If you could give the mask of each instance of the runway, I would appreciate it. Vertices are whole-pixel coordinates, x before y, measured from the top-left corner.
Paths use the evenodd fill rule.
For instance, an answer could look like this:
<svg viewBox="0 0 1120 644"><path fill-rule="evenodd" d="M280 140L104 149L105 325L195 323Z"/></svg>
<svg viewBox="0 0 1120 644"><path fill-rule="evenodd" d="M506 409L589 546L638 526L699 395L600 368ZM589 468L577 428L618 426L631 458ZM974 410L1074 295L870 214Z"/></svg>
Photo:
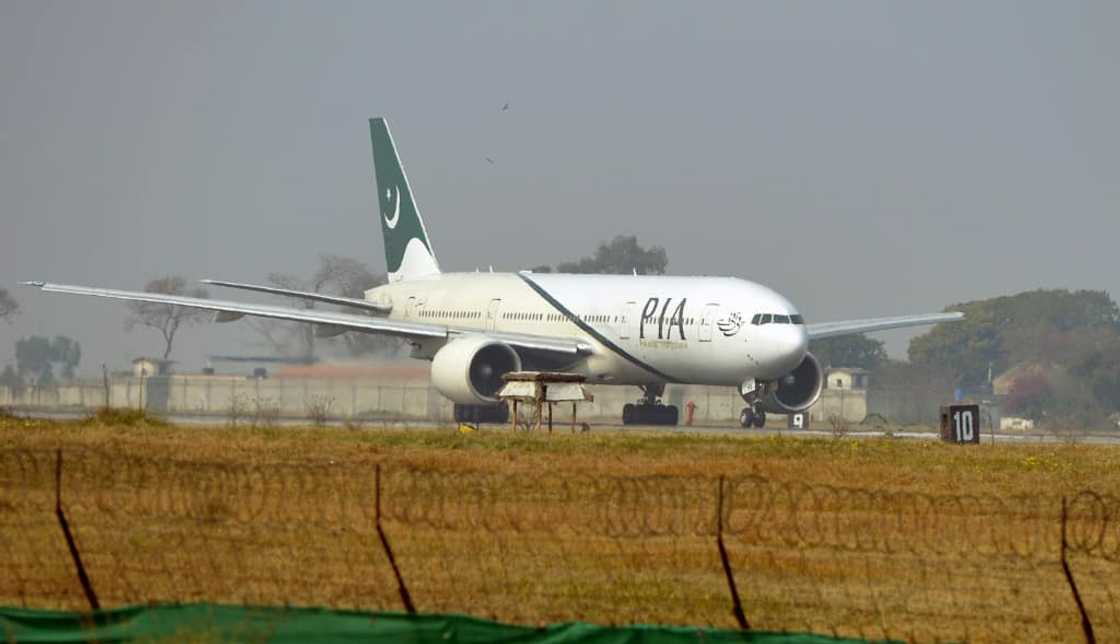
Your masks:
<svg viewBox="0 0 1120 644"><path fill-rule="evenodd" d="M837 434L830 430L811 429L803 430L780 428L743 428L736 426L673 426L627 425L607 423L590 424L590 433L644 434L649 435L663 434L718 437L777 437L811 439L879 439L939 441L939 434L931 429L926 431L882 429L860 429ZM1049 432L1014 433L981 431L980 444L1004 443L1009 444L1090 444L1111 445L1120 444L1120 431L1115 433L1074 431L1061 433ZM358 430L399 430L436 431L454 429L454 424L449 421L404 421L382 420L364 421L358 424L342 419L325 421L324 427L348 427ZM237 426L231 426L228 419L219 415L184 415L162 416L168 422L183 425L229 426L231 430L250 426L245 419ZM61 420L73 420L89 415L81 412L59 410L46 412L27 410L17 414L31 418L49 418ZM313 422L303 418L278 418L270 426L295 428L312 426ZM509 431L509 424L483 424L480 431ZM571 433L569 422L557 419L553 431L557 433Z"/></svg>

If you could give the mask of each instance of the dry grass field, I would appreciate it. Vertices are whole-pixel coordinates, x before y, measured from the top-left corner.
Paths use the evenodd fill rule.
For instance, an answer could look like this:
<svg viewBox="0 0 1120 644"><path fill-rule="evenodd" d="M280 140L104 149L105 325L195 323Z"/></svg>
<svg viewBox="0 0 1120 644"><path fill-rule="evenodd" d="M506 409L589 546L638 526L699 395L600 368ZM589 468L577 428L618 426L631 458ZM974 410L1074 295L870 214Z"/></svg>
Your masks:
<svg viewBox="0 0 1120 644"><path fill-rule="evenodd" d="M1061 498L1071 498L1071 563L1101 641L1120 638L1119 447L1066 444L954 446L922 441L653 434L513 434L504 429L462 435L451 429L239 428L166 426L125 415L75 422L0 418L0 579L0 604L83 609L86 603L54 514L55 449L63 450L62 498L93 586L103 605L153 601L209 601L401 610L402 600L375 527L375 471L380 467L383 526L418 611L456 611L526 624L578 619L603 623L655 622L735 627L714 535L720 522L747 617L754 627L920 640L938 639L1067 641L1080 638L1079 617L1059 563Z"/></svg>

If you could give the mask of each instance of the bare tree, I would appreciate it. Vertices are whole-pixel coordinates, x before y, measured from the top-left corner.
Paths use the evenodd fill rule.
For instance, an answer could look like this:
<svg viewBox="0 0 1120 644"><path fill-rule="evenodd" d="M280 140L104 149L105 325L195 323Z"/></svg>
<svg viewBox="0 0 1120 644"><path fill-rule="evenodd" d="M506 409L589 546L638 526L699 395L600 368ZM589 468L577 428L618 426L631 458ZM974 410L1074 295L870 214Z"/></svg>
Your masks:
<svg viewBox="0 0 1120 644"><path fill-rule="evenodd" d="M159 331L165 341L165 349L163 355L165 361L170 356L175 336L181 327L198 324L209 319L214 314L209 311L160 303L142 302L132 302L128 304L131 314L125 321L125 330L131 330L137 325L146 326ZM188 288L186 280L180 276L168 276L150 281L144 288L144 292L200 298L208 297L207 291L200 287Z"/></svg>
<svg viewBox="0 0 1120 644"><path fill-rule="evenodd" d="M18 302L9 293L6 289L0 288L0 320L8 321L18 313L19 309Z"/></svg>
<svg viewBox="0 0 1120 644"><path fill-rule="evenodd" d="M330 293L361 300L366 290L385 283L385 277L372 272L364 262L351 258L325 254L320 256L318 268L309 279L303 280L291 274L273 273L268 276L269 283L280 288L321 293ZM335 341L316 337L313 325L262 319L250 321L252 326L276 353L310 358L314 355L317 345L322 343L330 344ZM378 335L361 333L347 333L337 338L348 354L354 356L395 352L400 346L399 340ZM316 302L293 297L293 306L306 309L316 308ZM354 309L346 308L346 313L355 313Z"/></svg>
<svg viewBox="0 0 1120 644"><path fill-rule="evenodd" d="M282 321L264 318L254 318L249 320L250 326L256 331L275 353L281 355L311 358L314 354L315 340L313 325L302 323ZM270 285L291 290L309 290L306 284L296 276L280 273L269 273L267 280ZM292 298L292 305L298 308L310 309L314 308L315 302L297 298Z"/></svg>

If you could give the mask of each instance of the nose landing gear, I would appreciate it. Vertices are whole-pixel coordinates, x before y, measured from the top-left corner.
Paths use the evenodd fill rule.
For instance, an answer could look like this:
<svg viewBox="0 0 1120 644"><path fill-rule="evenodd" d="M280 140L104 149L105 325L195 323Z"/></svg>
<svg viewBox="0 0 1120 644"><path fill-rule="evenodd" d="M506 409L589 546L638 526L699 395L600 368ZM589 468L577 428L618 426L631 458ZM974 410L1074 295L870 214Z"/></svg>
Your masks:
<svg viewBox="0 0 1120 644"><path fill-rule="evenodd" d="M770 383L759 383L751 379L744 382L739 389L739 393L748 406L743 408L739 417L741 427L747 428L752 427L763 428L766 421L766 413L762 405L762 401L767 395L771 387Z"/></svg>
<svg viewBox="0 0 1120 644"><path fill-rule="evenodd" d="M676 426L679 421L679 410L677 406L663 404L660 399L664 392L665 384L642 385L643 397L635 404L628 403L623 408L622 420L624 425L643 425Z"/></svg>

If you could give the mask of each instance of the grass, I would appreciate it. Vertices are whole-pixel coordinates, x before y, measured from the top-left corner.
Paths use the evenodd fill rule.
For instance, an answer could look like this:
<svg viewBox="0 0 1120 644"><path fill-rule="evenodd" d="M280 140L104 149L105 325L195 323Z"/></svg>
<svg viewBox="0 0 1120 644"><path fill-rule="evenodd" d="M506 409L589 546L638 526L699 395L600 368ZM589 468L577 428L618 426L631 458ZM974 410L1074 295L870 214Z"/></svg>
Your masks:
<svg viewBox="0 0 1120 644"><path fill-rule="evenodd" d="M463 435L448 427L411 430L324 428L247 428L172 426L141 416L100 416L69 422L0 417L0 525L0 578L17 580L0 586L0 604L79 608L83 601L53 514L53 449L65 450L64 501L95 587L105 605L151 600L208 601L400 609L396 585L373 527L373 469L384 467L385 527L419 610L453 611L528 623L580 619L605 623L652 622L732 626L726 584L710 529L715 513L715 477L756 475L774 481L817 486L813 495L791 499L785 486L737 487L728 517L728 547L749 618L756 627L923 639L1006 640L1031 632L1030 639L1060 641L1078 637L1078 619L1057 562L1057 498L1085 489L1120 491L1120 447L1078 444L1000 444L963 447L923 441L670 434L514 434L502 428ZM1116 564L1098 556L1073 562L1101 637L1120 628ZM880 490L917 495L964 495L989 500L919 508L913 495L873 493ZM619 488L603 481L656 475L664 478ZM867 490L855 495L821 494L831 488ZM973 541L977 549L947 547Z"/></svg>
<svg viewBox="0 0 1120 644"><path fill-rule="evenodd" d="M667 432L567 434L512 433L501 427L463 435L450 428L406 429L307 427L230 428L226 427L173 426L136 412L113 412L74 422L0 417L0 446L40 449L93 449L172 460L255 465L292 464L367 467L375 463L481 472L525 473L554 472L624 475L732 476L752 473L780 480L928 493L962 492L993 495L1073 493L1081 489L1120 490L1120 446L1077 444L1006 444L961 446L929 441L884 439L761 437L749 435L703 436Z"/></svg>

